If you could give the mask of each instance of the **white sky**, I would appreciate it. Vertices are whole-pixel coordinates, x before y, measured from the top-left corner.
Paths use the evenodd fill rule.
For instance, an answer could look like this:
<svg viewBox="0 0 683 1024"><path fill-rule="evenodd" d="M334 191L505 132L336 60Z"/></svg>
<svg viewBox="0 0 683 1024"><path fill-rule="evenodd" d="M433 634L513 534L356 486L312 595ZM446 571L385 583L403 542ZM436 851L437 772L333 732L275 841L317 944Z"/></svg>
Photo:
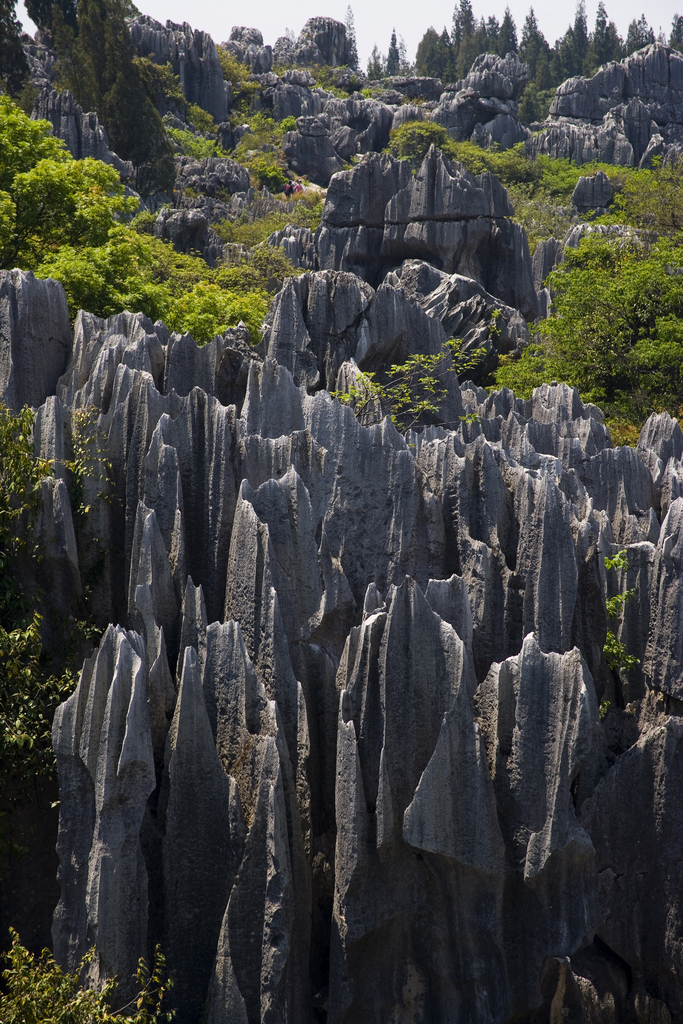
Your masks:
<svg viewBox="0 0 683 1024"><path fill-rule="evenodd" d="M297 35L309 17L324 15L344 21L349 0L303 0L287 3L282 0L253 0L246 8L202 0L135 0L139 9L160 21L189 22L193 28L208 31L216 43L228 40L232 25L241 24L260 28L266 44L271 44L290 27ZM419 40L431 25L440 33L444 26L451 28L454 0L435 0L423 5L412 0L378 0L362 3L352 0L359 52L363 69L375 42L384 54L388 48L392 27L405 39L409 58L413 60ZM621 35L625 36L629 22L644 13L656 34L661 26L668 39L674 13L683 13L683 0L621 0L604 0L608 17L616 22ZM574 19L575 3L552 3L542 0L533 5L539 25L551 46ZM502 20L507 0L473 0L473 10L476 18L495 15ZM510 0L509 5L519 33L530 5L529 0ZM33 33L35 29L21 1L17 4L17 14L26 31ZM589 30L594 24L598 0L587 0L586 6Z"/></svg>

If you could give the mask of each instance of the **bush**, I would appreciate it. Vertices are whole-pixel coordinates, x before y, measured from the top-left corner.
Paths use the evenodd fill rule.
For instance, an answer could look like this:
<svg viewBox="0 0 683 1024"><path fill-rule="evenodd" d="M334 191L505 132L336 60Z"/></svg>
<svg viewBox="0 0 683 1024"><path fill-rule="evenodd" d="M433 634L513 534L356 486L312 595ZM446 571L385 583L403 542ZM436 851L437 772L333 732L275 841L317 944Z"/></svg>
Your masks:
<svg viewBox="0 0 683 1024"><path fill-rule="evenodd" d="M250 172L256 179L257 183L260 188L266 187L273 193L283 192L288 179L283 170L272 160L265 155L259 155L250 162L249 167Z"/></svg>
<svg viewBox="0 0 683 1024"><path fill-rule="evenodd" d="M217 126L214 122L212 117L209 113L199 106L195 104L187 104L187 117L197 130L201 132L216 134Z"/></svg>
<svg viewBox="0 0 683 1024"><path fill-rule="evenodd" d="M224 155L223 151L214 140L206 139L200 136L196 136L189 131L174 128L166 123L165 128L166 133L180 148L183 154L199 160Z"/></svg>
<svg viewBox="0 0 683 1024"><path fill-rule="evenodd" d="M444 127L436 122L415 120L406 122L390 132L389 152L396 158L409 160L413 165L420 166L432 143L448 157L456 160L455 144Z"/></svg>
<svg viewBox="0 0 683 1024"><path fill-rule="evenodd" d="M254 345L260 341L262 327L269 305L269 299L265 291L251 291L246 293L226 291L216 284L202 282L176 300L172 305L166 317L167 326L172 330L182 333L189 332L198 343L209 342L215 336L243 321L249 329Z"/></svg>
<svg viewBox="0 0 683 1024"><path fill-rule="evenodd" d="M82 988L80 980L95 955L94 948L83 958L77 970L72 974L62 971L47 948L37 958L20 944L18 934L11 928L12 947L6 957L10 967L2 973L7 993L0 998L0 1018L4 1024L115 1024L170 1024L174 1014L162 1008L166 994L172 985L160 947L156 947L154 968L150 974L144 959L140 960L136 976L138 995L134 1002L136 1009L132 1015L121 1012L134 1005L120 1006L116 998L118 986L116 979L108 980L100 991Z"/></svg>
<svg viewBox="0 0 683 1024"><path fill-rule="evenodd" d="M563 380L579 389L584 399L604 406L607 413L623 423L637 423L654 411L668 410L674 416L679 414L683 400L683 233L671 238L663 238L651 246L629 239L587 236L577 249L567 249L564 263L549 278L555 294L556 313L540 323L535 345L527 348L519 360L503 359L495 377L497 386L507 385L523 396L528 395L532 387L550 379Z"/></svg>

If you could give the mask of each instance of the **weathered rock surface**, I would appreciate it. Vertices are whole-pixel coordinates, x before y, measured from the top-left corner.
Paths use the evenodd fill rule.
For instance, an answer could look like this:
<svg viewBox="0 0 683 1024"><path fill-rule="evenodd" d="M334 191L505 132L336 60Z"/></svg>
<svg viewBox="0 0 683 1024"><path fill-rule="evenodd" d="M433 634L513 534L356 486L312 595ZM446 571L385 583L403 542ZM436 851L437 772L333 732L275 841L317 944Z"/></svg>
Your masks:
<svg viewBox="0 0 683 1024"><path fill-rule="evenodd" d="M531 260L524 230L509 219L513 213L506 191L488 171L474 178L460 165L451 162L432 146L414 178L405 162L386 156L369 155L356 168L336 176L329 187L318 242L320 269L352 270L373 284L377 282L383 268L416 258L431 263L448 274L456 273L470 277L488 291L532 320L537 314L537 302L531 274Z"/></svg>
<svg viewBox="0 0 683 1024"><path fill-rule="evenodd" d="M46 84L34 102L33 119L47 120L52 124L54 136L63 140L68 150L75 159L93 158L114 166L124 180L133 179L133 166L129 161L125 161L109 149L107 134L94 111L86 113L75 102L69 90L58 92Z"/></svg>
<svg viewBox="0 0 683 1024"><path fill-rule="evenodd" d="M197 104L212 115L217 124L226 121L229 108L229 93L225 86L221 67L214 42L209 34L192 28L188 23L178 24L168 21L164 25L147 15L138 15L129 22L131 40L141 57L149 57L156 63L170 63L179 80L185 98L191 103Z"/></svg>
<svg viewBox="0 0 683 1024"><path fill-rule="evenodd" d="M678 154L683 126L683 56L660 42L650 44L621 61L606 64L590 79L580 77L568 79L558 88L542 131L528 140L526 145L529 155L545 154L571 159L579 165L594 160L622 165L638 165L650 153L651 140L657 139L661 155Z"/></svg>
<svg viewBox="0 0 683 1024"><path fill-rule="evenodd" d="M0 271L0 401L16 412L26 405L36 408L55 392L57 381L64 371L71 352L72 342L68 308L65 295L61 285L51 279L44 280L36 279L32 273L18 270Z"/></svg>
<svg viewBox="0 0 683 1024"><path fill-rule="evenodd" d="M271 46L264 46L262 33L257 29L240 26L234 26L231 31L230 39L222 45L240 61L250 67L253 74L266 74L271 71L273 63L273 54Z"/></svg>
<svg viewBox="0 0 683 1024"><path fill-rule="evenodd" d="M681 650L682 434L668 415L650 417L636 449L613 447L600 411L565 385L543 385L529 400L452 381L440 415L402 436L389 419L359 422L351 408L328 395L364 368L382 378L394 361L439 351L446 337L479 330L497 310L512 343L524 322L475 280L415 260L401 263L377 289L348 271L322 270L289 280L272 305L269 330L255 353L237 329L201 348L137 313L102 320L80 313L68 367L35 420L36 448L63 460L76 412L88 413L107 472L109 500L99 498L100 478L88 483L89 511L74 530L62 471L44 487L41 527L64 602L77 594L93 564L93 537L108 555L90 584L105 634L53 725L61 788L59 849L62 896L53 922L56 959L70 969L94 943L91 981L130 974L160 941L177 980L173 995L181 1021L250 1024L286 1019L313 1023L324 1008L328 1021L451 1020L471 1024L551 1019L551 1010L583 1022L677 1020L683 1013L680 954ZM372 157L359 166L372 184L365 197L341 188L329 212L383 232L385 208L431 201L389 157ZM485 181L463 181L444 164L451 210L470 189L483 219L505 219L505 197ZM606 598L633 589L636 594L610 626L641 665L611 672L605 659ZM1 308L8 317L20 289L9 274ZM629 569L606 570L605 560L625 547ZM26 320L46 305L36 290ZM35 336L50 351L48 323ZM604 699L612 704L602 724L597 709Z"/></svg>
<svg viewBox="0 0 683 1024"><path fill-rule="evenodd" d="M580 177L575 188L571 198L572 204L581 213L593 210L600 213L608 207L612 200L614 190L608 177L604 172L600 171L594 175L587 177Z"/></svg>
<svg viewBox="0 0 683 1024"><path fill-rule="evenodd" d="M302 29L295 44L286 36L277 38L273 51L275 63L304 65L316 64L329 66L348 65L351 49L351 41L347 38L345 24L326 17L313 17L308 20Z"/></svg>
<svg viewBox="0 0 683 1024"><path fill-rule="evenodd" d="M529 130L519 122L517 101L528 81L528 68L512 52L503 58L489 53L478 55L467 76L463 79L450 85L441 97L438 106L431 113L431 119L447 128L450 134L459 141L471 138L484 148L496 144L505 150L529 137Z"/></svg>

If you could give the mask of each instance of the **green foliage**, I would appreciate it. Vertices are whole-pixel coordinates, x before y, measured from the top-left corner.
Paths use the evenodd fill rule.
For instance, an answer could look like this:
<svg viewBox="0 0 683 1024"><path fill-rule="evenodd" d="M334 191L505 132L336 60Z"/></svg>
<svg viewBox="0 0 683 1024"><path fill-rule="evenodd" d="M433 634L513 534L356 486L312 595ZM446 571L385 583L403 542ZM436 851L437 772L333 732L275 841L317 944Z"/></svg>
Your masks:
<svg viewBox="0 0 683 1024"><path fill-rule="evenodd" d="M215 133L217 130L217 126L214 122L212 116L202 108L195 104L187 104L187 117L198 131L208 133Z"/></svg>
<svg viewBox="0 0 683 1024"><path fill-rule="evenodd" d="M200 136L196 136L189 131L174 128L165 123L166 134L179 146L182 153L198 160L224 155L222 150L215 140L207 139Z"/></svg>
<svg viewBox="0 0 683 1024"><path fill-rule="evenodd" d="M2 217L7 226L0 244L0 269L19 265L29 269L36 269L42 260L60 246L98 245L103 242L119 217L133 213L137 200L126 198L115 169L91 158L77 161L60 159L56 160L42 159L30 169L16 175L6 191L0 194Z"/></svg>
<svg viewBox="0 0 683 1024"><path fill-rule="evenodd" d="M43 480L51 474L51 465L35 455L33 443L33 413L26 408L16 415L0 404L0 793L5 804L22 803L29 798L35 776L49 776L54 769L51 735L52 712L57 703L64 699L73 686L74 678L68 671L58 677L45 672L40 626L41 618L20 587L17 578L17 568L20 563L26 566L39 560L40 550L34 538Z"/></svg>
<svg viewBox="0 0 683 1024"><path fill-rule="evenodd" d="M241 293L264 290L272 294L280 290L286 277L300 276L303 270L294 267L281 248L277 248L264 244L260 244L252 250L250 254L243 256L227 267L219 269L216 275L216 283L229 291Z"/></svg>
<svg viewBox="0 0 683 1024"><path fill-rule="evenodd" d="M42 159L69 162L71 158L62 141L53 137L51 122L41 120L33 121L7 97L0 95L0 190L8 192L16 176L32 169Z"/></svg>
<svg viewBox="0 0 683 1024"><path fill-rule="evenodd" d="M423 421L433 422L438 417L449 390L458 376L472 371L481 360L478 352L463 357L458 339L450 339L439 354L412 354L405 363L391 365L384 382L379 381L375 372L358 372L355 383L346 391L332 392L332 396L353 408L355 414L360 418L369 413L376 417L388 413L398 430L405 432Z"/></svg>
<svg viewBox="0 0 683 1024"><path fill-rule="evenodd" d="M172 985L160 947L156 946L154 966L151 972L143 958L135 975L139 993L132 1002L122 1006L116 998L118 983L116 979L107 980L101 990L82 988L80 980L95 956L95 948L88 952L73 975L60 969L47 948L37 958L21 945L18 934L11 928L12 948L6 956L9 967L3 972L6 994L0 998L0 1018L4 1024L128 1024L170 1024L174 1011L165 1011L163 1004Z"/></svg>
<svg viewBox="0 0 683 1024"><path fill-rule="evenodd" d="M396 158L409 160L414 166L420 166L432 143L447 156L456 160L456 145L442 125L432 121L405 121L401 126L390 132L389 152Z"/></svg>
<svg viewBox="0 0 683 1024"><path fill-rule="evenodd" d="M185 116L188 105L181 87L179 77L174 74L171 63L157 64L147 57L133 57L133 64L140 77L146 92L156 107L163 110L170 108L181 116ZM210 117L206 113L202 111L205 116Z"/></svg>
<svg viewBox="0 0 683 1024"><path fill-rule="evenodd" d="M174 302L166 316L167 327L181 333L189 332L198 343L210 341L215 335L224 333L228 328L243 321L249 329L253 343L259 342L262 326L270 303L266 291L230 292L223 289L217 284L202 282Z"/></svg>
<svg viewBox="0 0 683 1024"><path fill-rule="evenodd" d="M0 0L0 82L13 96L20 93L28 77L29 68L21 43L21 25L17 20L15 14L15 0Z"/></svg>
<svg viewBox="0 0 683 1024"><path fill-rule="evenodd" d="M82 307L99 316L106 317L126 309L142 311L153 320L165 315L169 305L168 290L160 286L158 279L164 268L155 266L155 258L164 259L167 247L160 240L123 228L113 229L102 245L77 247L64 245L41 264L36 272L38 277L52 277L61 282L65 290L72 320Z"/></svg>
<svg viewBox="0 0 683 1024"><path fill-rule="evenodd" d="M296 118L291 115L282 120L280 123L280 127L284 133L297 130Z"/></svg>
<svg viewBox="0 0 683 1024"><path fill-rule="evenodd" d="M609 217L603 218L603 222L625 223L662 234L672 234L683 229L683 163L678 159L663 166L658 159L652 169L633 169L619 182L620 190L613 200Z"/></svg>
<svg viewBox="0 0 683 1024"><path fill-rule="evenodd" d="M249 167L251 173L255 178L259 188L267 187L271 193L283 192L288 179L282 168L272 159L268 159L272 154L259 154L250 162Z"/></svg>
<svg viewBox="0 0 683 1024"><path fill-rule="evenodd" d="M224 242L243 245L249 248L260 245L274 232L281 230L289 224L316 230L320 222L326 194L316 188L293 196L289 203L289 208L286 212L272 211L264 216L252 220L245 211L236 221L217 222L213 227L216 233Z"/></svg>
<svg viewBox="0 0 683 1024"><path fill-rule="evenodd" d="M54 8L54 35L60 87L69 88L83 110L95 110L107 130L110 145L123 159L132 161L135 169L136 190L145 195L172 187L175 173L170 144L165 137L161 120L155 106L157 96L151 87L149 69L133 60L134 54L126 18L132 11L132 5L126 0L79 0L77 33L65 22L59 7Z"/></svg>
<svg viewBox="0 0 683 1024"><path fill-rule="evenodd" d="M608 415L630 423L641 422L651 412L666 409L676 416L683 401L683 237L663 238L650 246L629 239L589 236L583 239L578 249L567 249L564 263L549 277L557 313L540 323L535 345L527 349L518 361L502 360L496 375L496 385L513 387L521 396L547 379L563 380L579 389L584 399L603 405Z"/></svg>
<svg viewBox="0 0 683 1024"><path fill-rule="evenodd" d="M628 671L640 663L640 659L628 654L626 645L619 641L614 632L608 628L604 648L603 648L608 666L611 671ZM606 599L606 608L608 617L613 620L620 616L624 606L634 595L636 591L632 589ZM606 570L628 570L628 559L626 550L622 549L612 558L608 557L604 558Z"/></svg>
<svg viewBox="0 0 683 1024"><path fill-rule="evenodd" d="M222 46L217 46L217 52L224 79L232 84L234 101L239 95L243 83L246 83L251 73L249 66L241 62L229 51Z"/></svg>

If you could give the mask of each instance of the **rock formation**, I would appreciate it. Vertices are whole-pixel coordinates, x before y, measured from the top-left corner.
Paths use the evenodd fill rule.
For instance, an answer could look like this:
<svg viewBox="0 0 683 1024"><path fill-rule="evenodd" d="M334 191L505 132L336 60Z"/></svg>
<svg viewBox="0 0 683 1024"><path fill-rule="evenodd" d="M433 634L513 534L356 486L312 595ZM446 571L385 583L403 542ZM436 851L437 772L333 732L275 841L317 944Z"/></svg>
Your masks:
<svg viewBox="0 0 683 1024"><path fill-rule="evenodd" d="M93 158L114 166L124 180L133 178L133 165L128 161L124 161L115 153L109 150L107 134L95 112L84 113L80 105L76 104L69 90L58 92L48 84L35 99L32 118L46 120L51 122L54 136L63 140L68 150L75 159Z"/></svg>
<svg viewBox="0 0 683 1024"><path fill-rule="evenodd" d="M374 285L385 270L411 258L423 259L447 273L465 274L532 320L538 313L530 259L525 230L510 220L513 210L505 191L492 173L471 176L462 165L450 161L432 146L414 178L407 163L385 155L370 154L356 167L335 176L328 189L317 246L321 269L351 270Z"/></svg>
<svg viewBox="0 0 683 1024"><path fill-rule="evenodd" d="M674 1020L683 1013L680 955L683 927L675 902L680 883L682 513L683 434L666 414L649 418L636 449L614 448L600 412L564 385L542 386L530 400L454 382L438 421L401 435L388 419L364 424L328 392L363 366L379 374L411 353L437 352L450 331L476 329L476 310L498 309L514 339L514 313L473 281L413 260L376 290L349 271L320 271L289 280L273 304L268 331L255 351L236 330L202 348L136 313L101 320L81 312L71 341L60 286L14 272L2 280L10 401L40 404L34 436L39 452L62 463L74 411L91 408L114 502L102 499L94 481L75 532L62 471L44 490L41 530L66 603L86 578L104 635L53 725L61 788L59 841L61 896L54 923L55 955L70 970L93 943L92 982L118 974L127 986L138 959L161 943L177 981L172 994L180 1022L365 1020L508 1022L557 1013L585 1022ZM640 663L634 670L610 672L605 661L606 597L632 589L637 594L612 627ZM379 158L365 210L398 171L388 158ZM46 372L14 353L32 329ZM606 570L605 558L624 548L628 570ZM476 204L487 183L466 182ZM611 703L601 724L597 706Z"/></svg>
<svg viewBox="0 0 683 1024"><path fill-rule="evenodd" d="M621 61L606 64L591 78L571 78L560 85L551 104L548 121L538 127L543 129L526 142L529 155L546 154L570 159L579 165L594 160L622 165L647 165L653 154L651 142L658 146L661 156L679 153L683 123L683 55L660 43L652 43Z"/></svg>
<svg viewBox="0 0 683 1024"><path fill-rule="evenodd" d="M503 58L488 53L479 55L475 60L469 73L464 79L449 85L441 97L439 104L431 114L431 119L445 126L453 137L460 141L471 137L481 145L488 146L496 144L506 149L528 138L529 131L519 123L517 102L528 80L528 69L512 52Z"/></svg>
<svg viewBox="0 0 683 1024"><path fill-rule="evenodd" d="M132 42L141 57L149 57L156 63L170 63L174 74L178 76L183 93L188 102L197 104L209 113L218 124L226 121L229 108L229 95L213 40L207 33L192 29L188 23L178 24L167 21L165 26L147 15L137 15L129 24Z"/></svg>

